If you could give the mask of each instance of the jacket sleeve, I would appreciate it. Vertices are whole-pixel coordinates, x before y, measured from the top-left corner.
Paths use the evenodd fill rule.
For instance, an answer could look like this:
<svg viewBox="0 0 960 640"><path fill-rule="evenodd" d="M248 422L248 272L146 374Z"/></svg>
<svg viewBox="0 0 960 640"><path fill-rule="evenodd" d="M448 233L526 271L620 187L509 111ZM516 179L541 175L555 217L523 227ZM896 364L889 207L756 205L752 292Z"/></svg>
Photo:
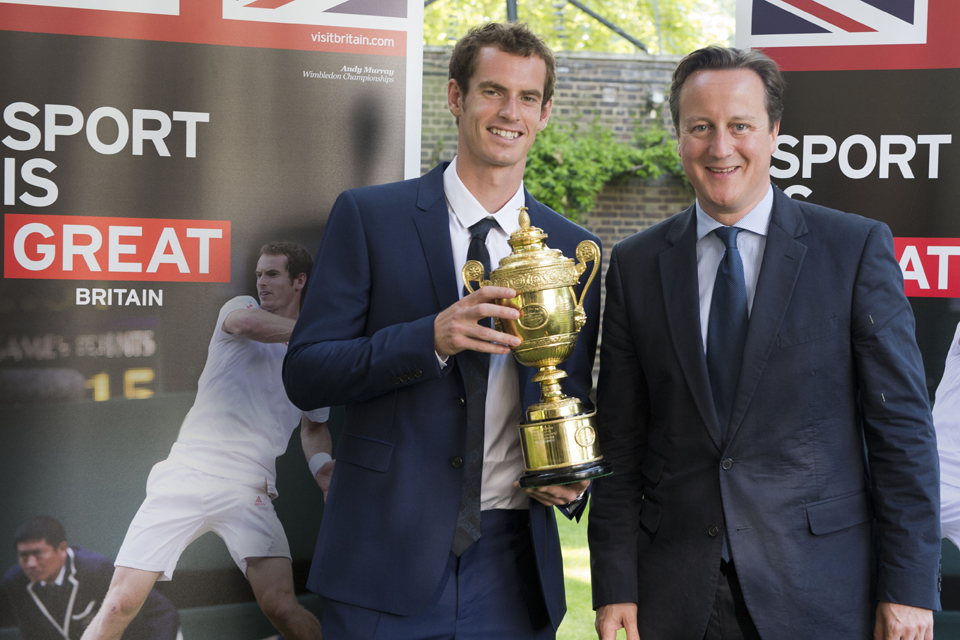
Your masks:
<svg viewBox="0 0 960 640"><path fill-rule="evenodd" d="M640 466L646 445L645 427L648 411L647 385L642 366L638 358L627 312L616 246L613 251L607 275L600 372L598 387L598 434L602 455L613 464L614 470L612 475L594 481L588 533L591 556L593 602L594 608L613 603L638 602L637 547L642 493Z"/></svg>
<svg viewBox="0 0 960 640"><path fill-rule="evenodd" d="M283 380L289 398L301 410L309 411L320 407L361 402L421 381L440 377L442 372L434 350L434 314L409 322L399 323L372 331L368 329L372 282L366 232L355 196L349 190L339 197L330 214L298 321L293 332L283 368Z"/></svg>
<svg viewBox="0 0 960 640"><path fill-rule="evenodd" d="M894 256L892 236L886 225L877 222L866 241L855 284L852 312L851 337L857 369L860 401L876 521L879 535L879 563L877 581L877 600L939 610L939 580L938 569L941 547L939 519L939 463L921 356L916 343L914 318L911 307L903 292L902 274Z"/></svg>

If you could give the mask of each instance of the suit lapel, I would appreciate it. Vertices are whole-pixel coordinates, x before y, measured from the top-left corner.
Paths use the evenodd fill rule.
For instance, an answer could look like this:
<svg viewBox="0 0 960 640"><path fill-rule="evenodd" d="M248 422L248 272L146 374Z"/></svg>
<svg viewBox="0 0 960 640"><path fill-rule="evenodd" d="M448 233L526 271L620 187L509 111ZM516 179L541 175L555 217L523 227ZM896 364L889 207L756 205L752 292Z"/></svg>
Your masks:
<svg viewBox="0 0 960 640"><path fill-rule="evenodd" d="M448 163L442 163L420 179L417 203L418 210L414 215L413 219L417 229L440 309L445 309L459 300L459 288L455 278L449 224L449 214L443 190L442 174Z"/></svg>
<svg viewBox="0 0 960 640"><path fill-rule="evenodd" d="M659 255L661 280L668 325L673 344L686 379L704 423L718 450L723 448L708 375L700 325L698 278L696 256L697 227L695 207L691 207L678 217L667 235L667 240L674 245Z"/></svg>
<svg viewBox="0 0 960 640"><path fill-rule="evenodd" d="M29 582L26 588L35 604L44 616L57 630L64 638L68 638L73 611L79 585L76 575L76 566L74 550L67 546L66 552L68 557L69 569L65 574L64 583L69 582L71 591L66 606L62 625L58 623L43 601L38 596L34 588L38 584L33 581ZM59 588L63 589L67 588L66 583ZM92 604L87 606L89 610Z"/></svg>
<svg viewBox="0 0 960 640"><path fill-rule="evenodd" d="M806 226L798 207L790 198L774 187L775 197L768 234L750 318L739 380L732 410L728 436L730 442L735 436L751 401L778 333L796 283L807 247L795 239L806 233Z"/></svg>

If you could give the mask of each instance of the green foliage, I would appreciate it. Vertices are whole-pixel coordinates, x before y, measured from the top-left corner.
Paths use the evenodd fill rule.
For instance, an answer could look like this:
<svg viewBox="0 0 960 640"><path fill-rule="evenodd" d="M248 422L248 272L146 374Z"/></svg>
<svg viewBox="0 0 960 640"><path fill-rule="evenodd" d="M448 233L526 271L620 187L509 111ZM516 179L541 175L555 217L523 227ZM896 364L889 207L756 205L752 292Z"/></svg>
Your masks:
<svg viewBox="0 0 960 640"><path fill-rule="evenodd" d="M653 54L685 54L697 48L711 44L733 45L735 0L580 0L583 4L646 45L647 51ZM517 0L519 21L528 23L556 51L596 51L620 53L636 53L638 49L634 45L579 9L563 0L543 1ZM471 27L491 21L506 22L506 0L437 0L425 8L424 29L424 44L439 46L452 44Z"/></svg>
<svg viewBox="0 0 960 640"><path fill-rule="evenodd" d="M537 134L537 139L527 158L524 180L525 186L540 201L574 221L594 208L597 195L607 183L632 176L653 180L665 173L683 177L683 171L672 138L662 130L649 130L639 133L633 145L617 141L611 132L595 123L587 131L581 131L579 127L551 126Z"/></svg>

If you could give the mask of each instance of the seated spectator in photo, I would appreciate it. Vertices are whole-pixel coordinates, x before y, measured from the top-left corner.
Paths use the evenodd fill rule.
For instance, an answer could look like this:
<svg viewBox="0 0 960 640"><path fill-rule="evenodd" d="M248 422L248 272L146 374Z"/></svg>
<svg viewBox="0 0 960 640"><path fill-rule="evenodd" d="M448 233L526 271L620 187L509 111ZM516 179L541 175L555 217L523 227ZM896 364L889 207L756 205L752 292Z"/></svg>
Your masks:
<svg viewBox="0 0 960 640"><path fill-rule="evenodd" d="M108 558L75 545L68 545L63 525L54 518L42 515L30 518L17 529L14 537L19 563L6 572L3 583L5 593L24 640L78 640L101 606L114 572L113 562ZM179 616L171 603L153 589L123 637L128 640L173 640L179 636Z"/></svg>

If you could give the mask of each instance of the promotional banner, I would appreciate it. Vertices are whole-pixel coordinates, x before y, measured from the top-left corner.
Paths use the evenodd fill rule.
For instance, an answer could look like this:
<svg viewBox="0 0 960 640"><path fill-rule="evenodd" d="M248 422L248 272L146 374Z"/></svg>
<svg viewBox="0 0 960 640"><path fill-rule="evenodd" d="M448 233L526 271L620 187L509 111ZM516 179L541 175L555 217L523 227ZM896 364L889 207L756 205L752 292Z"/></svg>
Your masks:
<svg viewBox="0 0 960 640"><path fill-rule="evenodd" d="M947 0L739 0L737 7L737 47L762 49L781 65L787 84L785 108L771 174L775 183L794 197L887 222L895 237L895 249L917 320L917 337L923 356L931 399L942 374L946 353L960 316L960 179L960 123L954 115L960 110L960 50L956 46L956 32L960 24L960 4Z"/></svg>
<svg viewBox="0 0 960 640"><path fill-rule="evenodd" d="M737 0L737 47L761 49L779 63L787 83L784 111L771 173L774 182L793 197L886 222L893 232L895 252L916 319L916 335L923 359L931 402L944 371L945 358L960 318L960 182L960 123L955 115L960 109L960 50L956 46L956 33L960 25L960 5L952 0ZM941 601L944 611L960 609L960 566L955 546L944 542ZM952 618L939 617L938 628L956 623Z"/></svg>
<svg viewBox="0 0 960 640"><path fill-rule="evenodd" d="M165 458L194 399L220 308L235 295L256 295L254 270L263 243L296 240L314 254L334 198L344 189L419 176L423 3L415 0L0 0L0 154L2 158L3 278L0 288L0 477L5 488L0 521L0 560L5 568L15 564L13 532L27 517L46 513L64 522L68 540L113 558L142 499L151 465ZM295 439L278 464L279 497L274 503L289 538L298 572L310 561L323 501ZM174 598L178 608L220 604L232 599L231 588L213 578L240 576L222 543L208 535L193 545L179 563ZM0 606L0 628L12 625L11 614Z"/></svg>

